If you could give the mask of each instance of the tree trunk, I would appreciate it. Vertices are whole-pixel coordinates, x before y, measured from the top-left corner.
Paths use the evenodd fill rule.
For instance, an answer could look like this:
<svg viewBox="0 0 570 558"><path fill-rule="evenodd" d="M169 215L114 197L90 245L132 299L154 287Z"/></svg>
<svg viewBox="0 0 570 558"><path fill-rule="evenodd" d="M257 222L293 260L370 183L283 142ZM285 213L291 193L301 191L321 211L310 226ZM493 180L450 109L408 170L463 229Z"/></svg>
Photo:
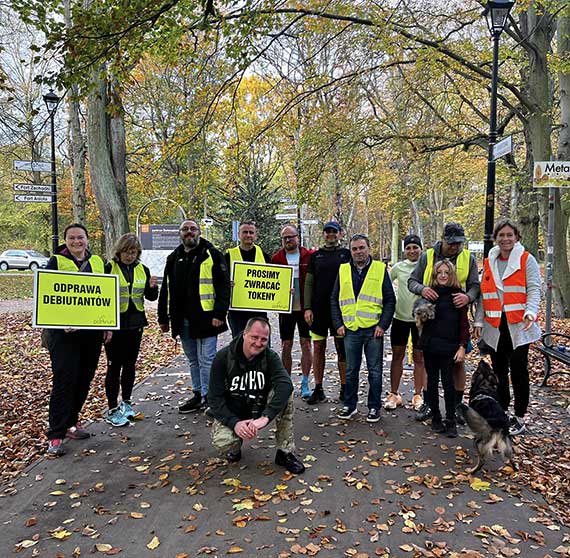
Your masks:
<svg viewBox="0 0 570 558"><path fill-rule="evenodd" d="M570 270L568 262L568 246L567 241L568 223L570 212L570 203L561 201L560 191L556 191L555 200L555 209L553 269L553 312L556 317L570 317ZM570 72L565 72L563 67L558 73L560 92L560 124L558 148L558 160L570 161ZM558 55L562 60L570 54L570 17L561 16L558 20Z"/></svg>
<svg viewBox="0 0 570 558"><path fill-rule="evenodd" d="M100 212L106 243L106 250L109 257L115 243L121 235L129 231L126 184L124 130L122 108L119 95L116 90L111 94L118 106L110 107L109 87L104 67L92 73L92 87L88 96L88 111L87 132L90 175L94 192Z"/></svg>
<svg viewBox="0 0 570 558"><path fill-rule="evenodd" d="M524 244L531 253L538 255L538 226L540 221L538 212L537 195L530 184L535 161L547 161L551 159L552 153L551 139L552 125L551 113L552 103L552 91L547 58L550 53L550 46L554 33L554 21L550 14L542 12L537 13L535 4L531 3L527 10L520 13L521 31L526 40L522 43L528 58L528 74L523 76L525 94L529 100L531 108L525 119L524 126L527 154L525 165L528 179L519 183L517 204L518 212L517 217L521 224ZM545 219L547 203L546 196L542 196L541 207L543 218L543 228L547 224Z"/></svg>
<svg viewBox="0 0 570 558"><path fill-rule="evenodd" d="M67 97L68 119L68 126L70 153L70 161L72 169L72 200L73 222L84 224L86 219L85 167L86 163L86 147L84 135L81 128L80 113L79 90L78 86L72 85ZM71 8L70 0L64 0L64 11L65 25L67 29L72 29Z"/></svg>

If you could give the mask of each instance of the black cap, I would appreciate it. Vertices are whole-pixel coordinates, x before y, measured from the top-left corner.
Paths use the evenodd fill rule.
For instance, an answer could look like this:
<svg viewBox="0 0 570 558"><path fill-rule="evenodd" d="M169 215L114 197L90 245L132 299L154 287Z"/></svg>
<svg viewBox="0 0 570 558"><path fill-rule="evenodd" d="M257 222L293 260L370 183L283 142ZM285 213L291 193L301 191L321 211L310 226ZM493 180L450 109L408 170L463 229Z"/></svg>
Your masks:
<svg viewBox="0 0 570 558"><path fill-rule="evenodd" d="M403 239L403 243L404 249L407 245L411 244L415 244L422 248L422 244L421 240L419 236L414 234L409 234Z"/></svg>
<svg viewBox="0 0 570 558"><path fill-rule="evenodd" d="M328 221L323 227L323 231L329 228L336 230L338 232L342 231L341 230L341 227L339 223L334 221Z"/></svg>
<svg viewBox="0 0 570 558"><path fill-rule="evenodd" d="M453 222L445 224L443 234L443 239L449 244L460 243L464 243L466 239L464 229L459 223Z"/></svg>

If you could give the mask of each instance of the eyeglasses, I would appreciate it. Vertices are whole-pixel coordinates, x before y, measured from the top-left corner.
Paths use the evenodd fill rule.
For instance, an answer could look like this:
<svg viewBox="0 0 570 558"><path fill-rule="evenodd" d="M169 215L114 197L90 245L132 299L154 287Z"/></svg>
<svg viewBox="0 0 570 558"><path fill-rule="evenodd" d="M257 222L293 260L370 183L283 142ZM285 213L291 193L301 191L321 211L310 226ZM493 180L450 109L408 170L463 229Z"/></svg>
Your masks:
<svg viewBox="0 0 570 558"><path fill-rule="evenodd" d="M337 233L340 232L336 229L332 228L327 228L323 230L325 231L323 232L328 233Z"/></svg>
<svg viewBox="0 0 570 558"><path fill-rule="evenodd" d="M298 236L296 233L295 235L291 235L283 236L281 238L286 241L291 240L297 237Z"/></svg>
<svg viewBox="0 0 570 558"><path fill-rule="evenodd" d="M198 227L182 227L178 230L181 232L188 232L188 231L192 232L196 232L200 230Z"/></svg>

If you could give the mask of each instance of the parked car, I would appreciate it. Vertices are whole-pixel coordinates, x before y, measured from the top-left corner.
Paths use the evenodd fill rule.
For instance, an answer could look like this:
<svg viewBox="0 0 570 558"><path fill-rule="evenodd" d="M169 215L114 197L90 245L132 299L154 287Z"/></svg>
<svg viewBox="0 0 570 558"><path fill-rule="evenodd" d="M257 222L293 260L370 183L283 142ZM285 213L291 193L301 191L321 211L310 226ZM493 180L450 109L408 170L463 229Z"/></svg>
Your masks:
<svg viewBox="0 0 570 558"><path fill-rule="evenodd" d="M0 271L6 271L10 269L25 269L34 270L40 268L45 268L49 259L39 252L32 250L24 250L10 249L0 253Z"/></svg>

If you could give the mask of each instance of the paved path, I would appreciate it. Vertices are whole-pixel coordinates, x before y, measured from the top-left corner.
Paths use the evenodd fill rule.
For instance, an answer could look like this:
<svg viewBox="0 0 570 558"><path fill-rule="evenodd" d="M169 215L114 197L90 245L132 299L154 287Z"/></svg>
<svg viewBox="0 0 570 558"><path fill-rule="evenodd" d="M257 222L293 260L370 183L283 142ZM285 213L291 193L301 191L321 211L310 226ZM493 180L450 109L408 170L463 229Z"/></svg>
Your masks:
<svg viewBox="0 0 570 558"><path fill-rule="evenodd" d="M102 422L90 425L91 438L86 441L66 441L67 456L59 459L39 461L1 494L2 558L19 549L18 557L103 556L121 549L126 558L162 558L239 555L278 558L303 556L372 558L376 556L469 557L485 556L528 557L561 556L553 549L570 546L570 531L543 510L543 498L517 486L507 475L496 472L501 463L493 463L489 474L479 474L479 487L465 472L474 454L466 430L454 441L433 434L425 425L414 422L412 410L405 408L384 415L380 423L369 426L362 415L346 424L336 419L334 400L312 408L296 397L296 434L298 453L308 467L305 474L294 478L273 463L274 438L270 428L261 440L246 444L242 462L231 465L220 459L210 444L208 418L202 415L179 415L176 409L188 379L181 357L173 365L154 374L135 390L136 407L146 417L129 428L115 429ZM336 373L329 373L328 394L337 395ZM299 384L299 371L294 372L294 381ZM326 368L335 368L331 359Z"/></svg>

